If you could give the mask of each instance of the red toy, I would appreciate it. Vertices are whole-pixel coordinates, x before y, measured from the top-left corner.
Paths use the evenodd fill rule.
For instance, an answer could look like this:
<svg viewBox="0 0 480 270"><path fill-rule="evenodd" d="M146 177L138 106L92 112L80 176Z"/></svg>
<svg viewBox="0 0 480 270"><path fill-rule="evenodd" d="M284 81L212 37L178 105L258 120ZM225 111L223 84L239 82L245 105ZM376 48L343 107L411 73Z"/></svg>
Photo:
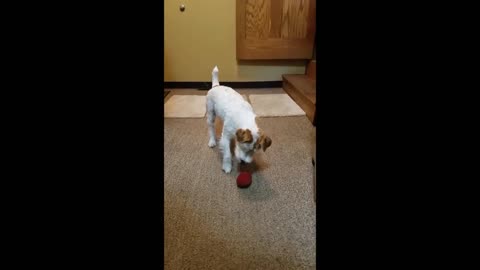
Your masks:
<svg viewBox="0 0 480 270"><path fill-rule="evenodd" d="M246 172L240 172L239 176L237 178L237 186L240 188L245 188L249 187L252 182L252 177L250 173Z"/></svg>

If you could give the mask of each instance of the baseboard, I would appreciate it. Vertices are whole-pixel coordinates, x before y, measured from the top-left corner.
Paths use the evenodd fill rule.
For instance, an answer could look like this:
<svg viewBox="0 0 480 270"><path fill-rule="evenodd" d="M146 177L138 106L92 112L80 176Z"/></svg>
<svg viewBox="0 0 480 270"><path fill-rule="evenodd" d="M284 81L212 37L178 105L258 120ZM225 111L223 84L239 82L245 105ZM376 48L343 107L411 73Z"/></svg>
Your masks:
<svg viewBox="0 0 480 270"><path fill-rule="evenodd" d="M282 88L282 81L256 81L254 82L221 82L221 85L227 86L233 88ZM164 82L164 89L186 88L190 88L202 90L209 90L211 87L211 82Z"/></svg>

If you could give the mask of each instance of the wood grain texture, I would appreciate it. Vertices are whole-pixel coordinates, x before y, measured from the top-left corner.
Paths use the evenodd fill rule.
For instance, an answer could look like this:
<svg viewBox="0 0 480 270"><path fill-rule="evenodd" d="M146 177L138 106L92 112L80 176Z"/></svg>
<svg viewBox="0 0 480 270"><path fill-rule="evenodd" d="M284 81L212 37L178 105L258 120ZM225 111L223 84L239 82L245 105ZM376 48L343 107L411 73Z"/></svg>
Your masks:
<svg viewBox="0 0 480 270"><path fill-rule="evenodd" d="M281 37L289 39L301 38L305 38L307 34L309 2L309 0L284 0L283 10L282 15Z"/></svg>
<svg viewBox="0 0 480 270"><path fill-rule="evenodd" d="M246 31L246 38L260 39L264 39L268 38L270 33L271 11L271 0L248 0L245 7L245 15L246 19L245 23Z"/></svg>
<svg viewBox="0 0 480 270"><path fill-rule="evenodd" d="M270 18L271 22L270 23L271 26L270 31L270 38L280 38L281 36L282 15L283 11L283 0L273 0L271 3L271 7Z"/></svg>
<svg viewBox="0 0 480 270"><path fill-rule="evenodd" d="M311 41L313 46L315 41L316 23L316 0L310 0L309 2L308 15L307 32L306 39ZM312 49L313 51L313 47L312 45Z"/></svg>
<svg viewBox="0 0 480 270"><path fill-rule="evenodd" d="M237 59L246 60L275 59L311 59L313 51L315 32L315 14L316 2L311 0L237 0L236 4L237 34Z"/></svg>
<svg viewBox="0 0 480 270"><path fill-rule="evenodd" d="M245 31L246 25L245 27L246 21L246 1L244 0L237 0L236 3L236 54L238 59L242 59L243 58L241 57L245 55L245 45L246 35Z"/></svg>
<svg viewBox="0 0 480 270"><path fill-rule="evenodd" d="M242 47L237 47L237 58L247 60L274 59L307 59L311 58L313 48L313 44L311 42L304 40L299 40L295 42L291 42L281 39L269 39L265 40L244 40L240 42Z"/></svg>

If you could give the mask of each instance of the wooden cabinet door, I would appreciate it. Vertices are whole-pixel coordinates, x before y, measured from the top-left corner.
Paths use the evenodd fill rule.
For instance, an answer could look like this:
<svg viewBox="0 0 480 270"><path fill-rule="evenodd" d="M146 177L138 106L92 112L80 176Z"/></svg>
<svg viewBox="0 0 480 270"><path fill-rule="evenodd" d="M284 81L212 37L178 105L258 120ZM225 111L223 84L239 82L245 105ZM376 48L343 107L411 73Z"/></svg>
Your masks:
<svg viewBox="0 0 480 270"><path fill-rule="evenodd" d="M237 59L245 60L262 59L312 59L315 36L316 16L316 0L237 0L236 7L236 11Z"/></svg>

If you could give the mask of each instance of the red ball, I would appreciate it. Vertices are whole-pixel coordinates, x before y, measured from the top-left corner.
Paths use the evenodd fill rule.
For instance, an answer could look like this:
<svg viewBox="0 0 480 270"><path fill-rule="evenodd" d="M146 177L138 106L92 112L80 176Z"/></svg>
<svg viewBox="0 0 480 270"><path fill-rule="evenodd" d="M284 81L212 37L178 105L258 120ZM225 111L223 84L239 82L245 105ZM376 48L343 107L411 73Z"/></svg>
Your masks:
<svg viewBox="0 0 480 270"><path fill-rule="evenodd" d="M240 188L247 188L252 182L252 177L250 173L246 172L240 172L239 176L237 178L237 186Z"/></svg>

